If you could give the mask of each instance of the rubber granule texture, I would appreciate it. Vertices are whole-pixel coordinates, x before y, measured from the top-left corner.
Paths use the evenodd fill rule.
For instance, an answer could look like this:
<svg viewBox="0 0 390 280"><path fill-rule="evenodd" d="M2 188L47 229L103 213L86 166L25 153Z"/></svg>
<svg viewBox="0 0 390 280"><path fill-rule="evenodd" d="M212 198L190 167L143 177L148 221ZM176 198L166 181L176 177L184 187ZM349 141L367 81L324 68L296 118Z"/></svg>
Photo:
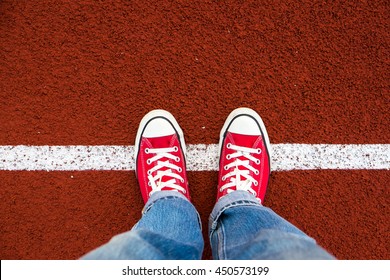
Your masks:
<svg viewBox="0 0 390 280"><path fill-rule="evenodd" d="M272 143L384 144L389 142L390 113L389 72L389 5L387 1L207 1L164 0L159 1L115 0L52 1L44 0L30 1L2 0L0 4L0 145L133 145L139 122L144 114L153 109L160 108L170 111L176 117L184 131L187 144L217 143L220 130L227 115L236 107L250 106L262 116ZM5 259L69 259L76 258L109 240L113 235L130 229L140 217L143 204L133 172L16 172L0 171L0 178L0 258ZM344 259L389 259L389 170L357 171L303 171L279 172L272 174L265 204L312 236L336 257ZM204 259L211 257L207 234L207 219L215 201L217 172L190 172L191 195L202 219L206 243Z"/></svg>

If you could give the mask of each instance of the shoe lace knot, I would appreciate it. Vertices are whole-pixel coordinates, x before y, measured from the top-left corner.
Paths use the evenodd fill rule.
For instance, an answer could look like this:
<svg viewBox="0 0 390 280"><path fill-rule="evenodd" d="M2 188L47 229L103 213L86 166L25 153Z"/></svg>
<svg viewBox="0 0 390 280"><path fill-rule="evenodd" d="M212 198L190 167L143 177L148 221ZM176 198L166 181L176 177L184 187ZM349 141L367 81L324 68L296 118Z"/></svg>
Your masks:
<svg viewBox="0 0 390 280"><path fill-rule="evenodd" d="M259 175L259 170L252 166L253 161L256 165L260 165L260 160L252 155L261 153L261 149L259 149L244 147L228 143L226 147L233 151L225 156L227 160L235 159L223 167L225 171L227 171L233 168L233 170L226 174L222 177L222 181L229 181L220 187L220 193L227 189L227 193L230 193L236 190L240 190L249 192L255 196L257 195L256 191L251 186L258 186L258 181L253 178L250 174L251 170L255 175Z"/></svg>
<svg viewBox="0 0 390 280"><path fill-rule="evenodd" d="M171 154L178 151L178 147L174 147L166 148L153 148L155 149L148 148L144 149L146 154L154 154L154 156L148 159L147 162L148 165L152 165L152 163L157 162L153 167L147 170L148 180L148 185L153 189L149 194L149 196L158 191L168 188L172 190L181 192L185 194L186 190L181 186L177 184L179 180L182 184L186 180L178 173L182 173L182 168L171 162L172 159L176 162L180 162L181 158Z"/></svg>

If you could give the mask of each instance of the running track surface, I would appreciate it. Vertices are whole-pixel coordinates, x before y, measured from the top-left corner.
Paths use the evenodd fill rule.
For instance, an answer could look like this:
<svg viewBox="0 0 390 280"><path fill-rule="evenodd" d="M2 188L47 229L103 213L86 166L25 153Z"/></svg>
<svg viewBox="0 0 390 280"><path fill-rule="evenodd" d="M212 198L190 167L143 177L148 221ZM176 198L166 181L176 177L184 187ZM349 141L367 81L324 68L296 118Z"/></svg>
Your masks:
<svg viewBox="0 0 390 280"><path fill-rule="evenodd" d="M162 108L172 112L182 126L188 144L216 144L225 117L236 107L246 106L254 109L263 117L272 143L339 144L388 144L390 123L389 62L389 5L387 1L223 1L140 1L119 0L115 1L32 1L2 0L0 7L0 145L133 145L139 121L151 109ZM143 204L133 171L13 171L1 170L0 175L0 259L74 259L109 240L113 235L130 229L140 217ZM272 173L265 204L316 239L323 246L340 259L389 259L389 201L390 171L383 170L306 170L278 171ZM216 171L189 171L189 177L193 201L201 215L206 242L204 259L210 258L210 247L206 237L207 219L215 201L217 178Z"/></svg>

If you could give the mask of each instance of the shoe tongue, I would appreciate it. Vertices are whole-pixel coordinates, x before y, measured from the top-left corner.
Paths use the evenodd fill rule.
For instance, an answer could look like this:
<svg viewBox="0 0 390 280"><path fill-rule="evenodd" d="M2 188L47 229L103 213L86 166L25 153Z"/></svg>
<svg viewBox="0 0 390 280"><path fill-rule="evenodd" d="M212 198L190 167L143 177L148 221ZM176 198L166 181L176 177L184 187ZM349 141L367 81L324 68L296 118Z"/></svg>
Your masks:
<svg viewBox="0 0 390 280"><path fill-rule="evenodd" d="M174 146L175 144L176 134L171 135L156 137L147 138L150 144L152 149L169 148ZM172 177L166 175L161 178L161 182L166 182L172 179ZM160 169L158 170L160 171L165 171L170 168L164 167ZM175 190L175 189L168 187L164 187L163 190ZM160 159L164 161L169 160L166 158ZM174 163L173 160L169 159L170 163ZM158 164L154 161L154 165ZM178 183L178 180L175 181Z"/></svg>
<svg viewBox="0 0 390 280"><path fill-rule="evenodd" d="M255 147L259 141L259 136L261 139L261 136L257 135L246 135L229 132L228 131L229 135L226 135L228 136L232 144L243 147L251 148L255 148ZM240 179L242 185L246 179L246 178L241 175ZM248 159L247 158L243 156L236 158L244 161ZM241 170L247 170L242 166L241 166L237 168ZM237 189L237 184L235 187L236 191Z"/></svg>
<svg viewBox="0 0 390 280"><path fill-rule="evenodd" d="M174 142L174 140L175 134L171 135L163 136L159 137L147 138L147 139L150 143L152 148L168 148L172 146Z"/></svg>
<svg viewBox="0 0 390 280"><path fill-rule="evenodd" d="M255 144L257 144L258 141L261 136L257 135L246 135L229 132L227 133L229 133L228 137L231 139L232 143L233 144L239 146L251 148L254 148Z"/></svg>

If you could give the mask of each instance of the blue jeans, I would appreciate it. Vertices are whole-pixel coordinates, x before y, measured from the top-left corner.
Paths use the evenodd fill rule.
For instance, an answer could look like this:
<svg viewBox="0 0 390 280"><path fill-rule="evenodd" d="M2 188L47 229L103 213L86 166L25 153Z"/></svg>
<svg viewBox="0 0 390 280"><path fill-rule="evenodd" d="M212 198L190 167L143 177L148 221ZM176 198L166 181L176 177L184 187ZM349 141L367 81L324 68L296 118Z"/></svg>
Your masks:
<svg viewBox="0 0 390 280"><path fill-rule="evenodd" d="M216 204L210 216L209 223L209 235L214 259L335 259L328 253L311 238L268 208L261 205L253 195L243 191L235 191L221 198ZM106 244L83 256L82 259L120 259L124 260L139 259L201 259L204 244L199 214L191 203L180 193L173 191L162 191L152 195L144 208L142 217L132 230L115 236Z"/></svg>

